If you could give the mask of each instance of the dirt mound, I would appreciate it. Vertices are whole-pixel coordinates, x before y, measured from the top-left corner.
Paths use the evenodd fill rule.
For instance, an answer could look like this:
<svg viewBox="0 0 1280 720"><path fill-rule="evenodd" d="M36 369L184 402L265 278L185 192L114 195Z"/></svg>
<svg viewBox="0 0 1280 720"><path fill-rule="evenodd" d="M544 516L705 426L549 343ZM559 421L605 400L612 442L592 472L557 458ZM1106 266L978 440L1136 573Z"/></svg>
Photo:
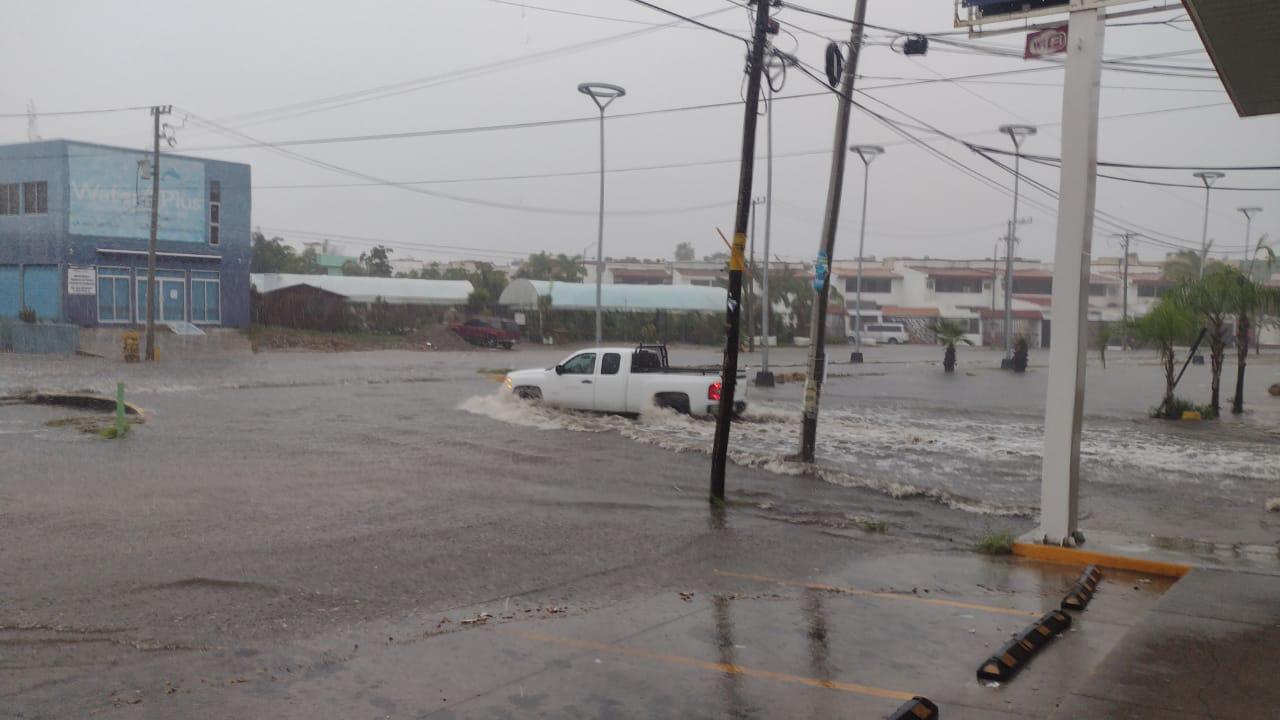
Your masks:
<svg viewBox="0 0 1280 720"><path fill-rule="evenodd" d="M448 327L439 324L421 327L406 335L387 335L352 332L324 332L273 326L255 326L249 334L254 352L276 351L329 352L343 352L392 349L426 351L466 351L483 349L466 342Z"/></svg>
<svg viewBox="0 0 1280 720"><path fill-rule="evenodd" d="M422 326L409 335L407 339L417 343L430 343L435 350L446 351L458 351L475 350L480 348L466 341L450 328L444 325Z"/></svg>

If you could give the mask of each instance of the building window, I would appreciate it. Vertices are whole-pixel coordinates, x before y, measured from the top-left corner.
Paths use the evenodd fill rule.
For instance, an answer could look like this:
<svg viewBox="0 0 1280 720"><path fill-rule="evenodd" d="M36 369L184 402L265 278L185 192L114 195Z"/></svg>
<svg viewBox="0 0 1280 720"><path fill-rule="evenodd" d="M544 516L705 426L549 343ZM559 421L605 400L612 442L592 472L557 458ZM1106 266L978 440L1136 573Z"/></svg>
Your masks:
<svg viewBox="0 0 1280 720"><path fill-rule="evenodd" d="M219 274L214 272L202 272L192 271L191 276L191 322L201 324L216 324L220 322L220 283Z"/></svg>
<svg viewBox="0 0 1280 720"><path fill-rule="evenodd" d="M968 334L981 334L980 318L945 318L946 322L957 325L962 328Z"/></svg>
<svg viewBox="0 0 1280 720"><path fill-rule="evenodd" d="M15 183L10 184L0 184L0 216L11 215L16 215L20 213L20 204L19 185Z"/></svg>
<svg viewBox="0 0 1280 720"><path fill-rule="evenodd" d="M98 285L98 319L100 323L127 323L131 320L130 295L129 289L130 277L128 268L105 268L101 267L97 269Z"/></svg>
<svg viewBox="0 0 1280 720"><path fill-rule="evenodd" d="M1166 293L1168 288L1156 285L1145 285L1138 285L1137 296L1144 298L1156 298L1163 297Z"/></svg>
<svg viewBox="0 0 1280 720"><path fill-rule="evenodd" d="M1012 284L1013 292L1019 294L1027 294L1052 295L1052 278L1019 278L1015 277Z"/></svg>
<svg viewBox="0 0 1280 720"><path fill-rule="evenodd" d="M23 183L24 214L48 214L48 183L44 181Z"/></svg>
<svg viewBox="0 0 1280 720"><path fill-rule="evenodd" d="M982 292L982 280L978 278L950 277L933 277L934 285L934 291L942 293L961 293L974 294Z"/></svg>
<svg viewBox="0 0 1280 720"><path fill-rule="evenodd" d="M219 245L220 241L220 181L209 181L209 245Z"/></svg>
<svg viewBox="0 0 1280 720"><path fill-rule="evenodd" d="M884 278L862 277L862 291L868 293L891 293L891 278ZM857 276L845 279L845 288L847 293L855 293L858 289L858 281L856 277Z"/></svg>

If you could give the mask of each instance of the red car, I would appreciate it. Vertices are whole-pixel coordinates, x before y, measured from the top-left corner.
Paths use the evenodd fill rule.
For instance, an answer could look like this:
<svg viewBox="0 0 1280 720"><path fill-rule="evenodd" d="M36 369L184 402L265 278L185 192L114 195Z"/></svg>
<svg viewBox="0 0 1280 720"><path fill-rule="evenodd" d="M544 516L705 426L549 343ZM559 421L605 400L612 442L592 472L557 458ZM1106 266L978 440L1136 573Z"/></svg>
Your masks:
<svg viewBox="0 0 1280 720"><path fill-rule="evenodd" d="M519 340L518 326L509 321L495 320L487 320L474 318L462 323L453 325L451 329L464 339L473 344L489 347L496 347L500 346L506 349L511 349Z"/></svg>

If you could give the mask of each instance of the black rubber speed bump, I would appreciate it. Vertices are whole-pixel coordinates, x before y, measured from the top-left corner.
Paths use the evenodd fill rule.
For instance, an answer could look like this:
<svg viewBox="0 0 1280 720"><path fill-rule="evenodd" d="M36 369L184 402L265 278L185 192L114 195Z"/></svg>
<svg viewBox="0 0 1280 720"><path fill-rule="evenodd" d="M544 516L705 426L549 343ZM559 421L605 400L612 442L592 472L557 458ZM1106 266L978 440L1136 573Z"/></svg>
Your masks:
<svg viewBox="0 0 1280 720"><path fill-rule="evenodd" d="M928 699L920 696L916 696L902 705L890 716L887 720L936 720L940 717L938 707Z"/></svg>
<svg viewBox="0 0 1280 720"><path fill-rule="evenodd" d="M1065 610L1082 611L1086 608L1096 591L1097 586L1101 578L1101 573L1096 566L1090 565L1084 572L1080 578L1070 589L1061 603L1061 608Z"/></svg>
<svg viewBox="0 0 1280 720"><path fill-rule="evenodd" d="M1048 613L1022 631L987 660L981 664L976 674L980 681L995 681L1004 682L1013 678L1030 660L1035 653L1071 625L1071 617L1058 609Z"/></svg>

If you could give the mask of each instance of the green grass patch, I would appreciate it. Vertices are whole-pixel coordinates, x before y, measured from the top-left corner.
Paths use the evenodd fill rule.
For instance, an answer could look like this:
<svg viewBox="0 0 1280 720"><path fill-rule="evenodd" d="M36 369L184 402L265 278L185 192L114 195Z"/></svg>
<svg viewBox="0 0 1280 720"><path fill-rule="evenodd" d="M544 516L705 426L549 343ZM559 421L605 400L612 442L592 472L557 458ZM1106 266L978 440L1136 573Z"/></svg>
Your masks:
<svg viewBox="0 0 1280 720"><path fill-rule="evenodd" d="M888 526L885 521L868 518L859 517L854 519L854 524L865 532L876 534L883 534L887 532Z"/></svg>
<svg viewBox="0 0 1280 720"><path fill-rule="evenodd" d="M1011 531L993 531L986 534L975 544L973 549L977 552L990 555L1011 555L1015 537Z"/></svg>

